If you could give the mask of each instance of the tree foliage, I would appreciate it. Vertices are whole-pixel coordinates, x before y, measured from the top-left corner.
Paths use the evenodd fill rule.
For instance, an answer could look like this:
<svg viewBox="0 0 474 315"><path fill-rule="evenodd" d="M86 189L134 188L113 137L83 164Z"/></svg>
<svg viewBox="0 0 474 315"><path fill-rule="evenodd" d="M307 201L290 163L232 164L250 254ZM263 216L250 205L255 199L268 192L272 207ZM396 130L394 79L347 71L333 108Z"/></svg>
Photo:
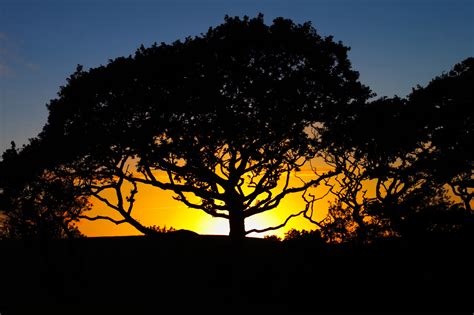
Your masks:
<svg viewBox="0 0 474 315"><path fill-rule="evenodd" d="M422 234L431 231L454 231L463 225L468 226L472 220L471 202L473 195L473 159L472 155L473 113L473 59L469 58L454 66L453 70L434 79L425 87L417 87L406 99L394 98L382 98L367 103L351 116L340 122L339 128L328 131L330 136L325 138L330 142L324 156L327 163L340 170L341 174L328 184L336 200L329 208L328 216L323 225L323 232L333 239L341 240L350 239L368 240L385 236ZM459 197L465 210L461 210L449 193Z"/></svg>
<svg viewBox="0 0 474 315"><path fill-rule="evenodd" d="M231 235L242 238L246 233L244 222L245 218L276 208L286 195L308 189L334 173L320 174L311 180L297 185L290 184L291 173L316 156L322 148L321 136L307 131L313 124L328 122L349 107L365 102L370 94L369 89L358 82L358 73L352 70L347 55L348 48L329 37L322 38L309 23L299 25L282 18L275 19L272 25L265 25L261 15L252 19L226 17L225 23L199 36L170 44L153 45L149 48L141 47L134 56L113 60L108 65L86 71L79 67L49 106L50 115L41 137L46 146L63 148L56 161L66 166L94 196L119 212L126 221L145 233L149 232L131 217L131 206L140 183L175 192L175 198L190 207L202 210L211 215L229 219ZM118 201L115 205L100 195L106 189L115 190ZM125 182L134 186L126 197L121 189Z"/></svg>
<svg viewBox="0 0 474 315"><path fill-rule="evenodd" d="M228 220L232 237L241 238L249 233L269 231L284 226L293 217L303 215L320 229L316 234L328 241L359 240L363 242L386 236L413 235L415 231L452 230L472 215L473 181L473 87L474 58L469 58L458 64L449 72L435 78L425 87L417 86L407 98L374 98L369 88L361 84L347 57L349 48L329 37L321 37L310 23L296 24L289 19L277 18L268 26L260 15L254 18L226 17L224 23L200 35L171 43L155 44L148 48L141 46L133 56L117 58L102 66L86 70L80 65L48 106L48 121L40 134L20 150L13 147L5 152L0 167L0 201L8 225L27 235L38 235L47 231L56 237L69 233L77 219L108 220L116 224L128 223L144 234L157 234L161 229L142 225L132 212L141 186L145 185L174 192L174 198L191 208ZM245 230L245 219L277 208L286 196L300 192L308 205L302 210L291 215L280 225L261 229ZM308 190L323 184L333 199L326 218L321 221L313 220L317 200ZM120 219L99 215L87 216L91 198L106 205L120 215ZM296 175L303 166L312 168L312 177L303 178ZM311 166L315 159L323 160L327 171L323 172Z"/></svg>
<svg viewBox="0 0 474 315"><path fill-rule="evenodd" d="M470 203L474 195L474 152L472 148L474 141L474 93L472 87L474 83L474 58L468 58L460 63L455 65L452 70L433 79L425 88L417 87L409 96L409 101L412 105L410 113L417 122L418 132L430 148L430 152L423 160L423 167L428 168L437 182L449 184L455 195L461 198L466 209L472 210Z"/></svg>
<svg viewBox="0 0 474 315"><path fill-rule="evenodd" d="M91 208L87 197L83 195L70 177L59 175L57 171L40 169L35 164L35 159L39 153L37 140L32 140L29 145L18 151L12 142L12 148L4 152L0 166L0 186L1 190L0 201L1 223L2 227L0 237L14 239L34 239L39 240L78 237L82 235L77 228L76 224L81 215Z"/></svg>

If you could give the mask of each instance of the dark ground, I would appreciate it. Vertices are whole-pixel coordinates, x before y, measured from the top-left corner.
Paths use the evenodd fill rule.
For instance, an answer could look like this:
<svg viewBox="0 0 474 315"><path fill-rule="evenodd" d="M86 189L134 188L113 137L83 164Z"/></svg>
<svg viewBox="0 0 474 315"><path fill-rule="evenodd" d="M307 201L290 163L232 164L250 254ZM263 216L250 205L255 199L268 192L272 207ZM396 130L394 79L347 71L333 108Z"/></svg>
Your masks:
<svg viewBox="0 0 474 315"><path fill-rule="evenodd" d="M307 241L274 242L260 239L247 239L243 244L236 244L224 237L210 236L169 235L157 238L134 237L93 238L53 241L41 244L23 241L1 241L0 315L18 314L137 314L190 313L249 313L342 312L368 311L383 312L397 311L428 312L445 312L464 311L471 314L474 309L474 265L471 257L472 243L465 240L436 240L410 242L390 241L368 246L329 246Z"/></svg>

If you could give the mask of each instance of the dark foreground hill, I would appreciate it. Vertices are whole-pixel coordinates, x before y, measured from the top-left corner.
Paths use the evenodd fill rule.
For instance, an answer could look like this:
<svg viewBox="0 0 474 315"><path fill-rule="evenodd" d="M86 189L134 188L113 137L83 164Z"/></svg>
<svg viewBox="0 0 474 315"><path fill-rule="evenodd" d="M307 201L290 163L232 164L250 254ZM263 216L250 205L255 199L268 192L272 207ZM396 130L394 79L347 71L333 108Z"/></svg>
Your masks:
<svg viewBox="0 0 474 315"><path fill-rule="evenodd" d="M238 244L224 237L212 236L166 235L157 238L131 237L93 238L52 241L42 244L23 241L0 241L1 257L0 313L4 315L20 313L27 314L120 314L205 313L244 313L345 311L473 311L472 292L474 269L470 253L472 243L465 240L438 240L410 242L392 241L362 247L346 245L328 246L308 241L275 242L261 239L250 239Z"/></svg>

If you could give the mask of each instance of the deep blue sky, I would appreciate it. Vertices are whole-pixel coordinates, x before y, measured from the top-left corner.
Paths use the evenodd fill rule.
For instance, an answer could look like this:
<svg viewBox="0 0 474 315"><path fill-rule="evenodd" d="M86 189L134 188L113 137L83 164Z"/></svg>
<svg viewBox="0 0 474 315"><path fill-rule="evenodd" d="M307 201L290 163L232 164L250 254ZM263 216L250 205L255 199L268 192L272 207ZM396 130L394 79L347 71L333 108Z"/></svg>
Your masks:
<svg viewBox="0 0 474 315"><path fill-rule="evenodd" d="M60 86L65 84L67 78L79 63L88 68L107 63L108 59L131 54L142 44L149 46L154 42L169 42L205 32L209 27L222 23L224 15L255 16L262 11L268 24L276 16L284 16L300 23L310 20L321 35L331 35L352 48L350 56L354 69L360 72L361 80L380 96L406 96L416 84L425 85L434 77L449 69L456 63L474 54L474 0L409 0L403 1L377 0L324 0L320 1L278 0L227 1L223 0L175 0L171 1L131 0L112 1L100 0L0 0L0 152L5 151L12 139L21 145L40 131L47 118L46 102L55 97Z"/></svg>

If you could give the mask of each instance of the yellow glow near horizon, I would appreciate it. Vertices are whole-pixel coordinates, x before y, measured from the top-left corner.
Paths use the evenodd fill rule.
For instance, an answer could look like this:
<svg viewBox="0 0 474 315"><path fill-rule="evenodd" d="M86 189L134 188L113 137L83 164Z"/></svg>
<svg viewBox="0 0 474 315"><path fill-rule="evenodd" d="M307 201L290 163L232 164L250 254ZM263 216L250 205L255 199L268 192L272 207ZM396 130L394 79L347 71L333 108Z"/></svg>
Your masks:
<svg viewBox="0 0 474 315"><path fill-rule="evenodd" d="M228 220L221 218L214 218L200 210L189 208L182 203L173 199L174 193L170 191L164 191L148 185L139 185L134 208L132 216L146 226L172 227L176 229L185 229L194 231L200 234L207 234L228 235L229 231ZM275 209L247 218L245 222L246 230L267 228L283 223L288 216L303 210L306 204L302 198L301 193L288 194ZM81 220L78 225L81 232L88 236L111 236L140 235L141 233L127 223L116 225L112 222L103 220L93 221ZM282 238L286 232L293 228L300 230L312 230L317 227L302 216L291 219L285 227L264 233L252 233L247 236L262 237L266 235L276 235ZM116 219L121 219L120 215L97 200L93 200L93 208L88 215L106 215ZM315 203L314 220L322 220L326 214L328 207L328 201L334 200L334 196L329 195ZM375 180L364 182L364 186L367 190L367 197L375 195ZM323 196L327 192L327 188L323 184L317 188L312 189L312 193L319 197ZM315 176L309 169L298 173L300 177ZM296 177L292 175L290 183L295 185ZM455 201L457 197L450 193L450 197ZM111 202L114 198L109 195Z"/></svg>
<svg viewBox="0 0 474 315"><path fill-rule="evenodd" d="M176 229L185 229L194 231L200 234L213 234L228 235L229 231L228 220L221 218L214 218L200 210L189 208L182 203L173 199L174 193L170 191L164 191L148 185L139 185L132 216L146 226L161 226L172 227ZM300 193L288 194L275 209L247 218L245 222L246 230L261 229L281 224L290 215L301 211L306 205ZM79 227L81 232L88 236L108 236L131 235L140 235L141 233L127 223L116 225L112 222L103 220L94 221L80 220ZM257 237L262 237L266 235L276 235L282 237L291 228L311 230L316 228L314 224L303 218L293 218L282 229L261 233L252 233L248 236ZM94 198L93 207L88 216L107 215L115 219L121 219L117 213ZM317 210L314 219L322 219L326 213L328 197L317 202L316 206ZM327 188L322 186L314 190L321 197ZM311 171L298 172L298 176L312 176ZM293 186L298 185L296 176L292 175L290 182ZM105 194L111 201L115 198L110 194Z"/></svg>

